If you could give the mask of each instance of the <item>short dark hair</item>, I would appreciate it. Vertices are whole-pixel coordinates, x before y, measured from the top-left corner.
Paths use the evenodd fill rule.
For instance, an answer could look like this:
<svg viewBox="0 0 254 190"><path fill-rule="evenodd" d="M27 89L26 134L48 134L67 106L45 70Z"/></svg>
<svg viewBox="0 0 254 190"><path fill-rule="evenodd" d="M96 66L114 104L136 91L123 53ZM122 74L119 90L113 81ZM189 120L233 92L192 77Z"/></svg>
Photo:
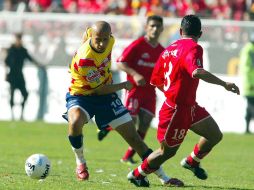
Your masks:
<svg viewBox="0 0 254 190"><path fill-rule="evenodd" d="M184 16L181 22L181 28L184 34L189 36L193 35L194 36L199 36L201 33L201 21L198 16L194 15L187 15L185 16Z"/></svg>
<svg viewBox="0 0 254 190"><path fill-rule="evenodd" d="M147 22L147 24L152 20L154 20L160 22L163 26L163 18L160 16L156 15L152 15L148 17L147 18L146 24Z"/></svg>
<svg viewBox="0 0 254 190"><path fill-rule="evenodd" d="M18 39L22 39L22 35L24 34L21 33L15 33L15 37Z"/></svg>

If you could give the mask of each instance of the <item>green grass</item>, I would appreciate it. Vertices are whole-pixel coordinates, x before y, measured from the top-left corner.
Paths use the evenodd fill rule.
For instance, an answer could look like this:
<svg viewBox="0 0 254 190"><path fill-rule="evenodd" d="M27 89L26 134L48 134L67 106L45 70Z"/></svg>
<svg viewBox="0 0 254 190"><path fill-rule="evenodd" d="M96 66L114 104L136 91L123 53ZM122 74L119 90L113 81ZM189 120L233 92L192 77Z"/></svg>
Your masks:
<svg viewBox="0 0 254 190"><path fill-rule="evenodd" d="M127 181L126 176L131 167L118 162L127 147L127 145L116 132L112 132L104 141L100 142L97 140L96 127L92 125L84 127L85 156L87 160L90 174L90 181L82 182L77 181L75 175L75 162L73 154L67 138L67 125L61 124L49 124L41 122L35 122L31 123L23 122L1 122L0 123L0 189L3 190L11 189L16 190L20 189L29 190L49 189L50 190L99 190L106 189L125 190L138 189ZM185 183L184 189L201 189L211 189L223 190L221 189L239 190L254 189L254 135L225 134L223 140L204 160L202 164L209 174L209 178L205 181L198 180L188 171L181 168L179 164L180 160L188 154L199 138L190 131L175 157L165 163L164 166L165 171L173 177L181 178ZM26 176L24 169L24 164L27 157L35 153L42 153L48 156L51 162L52 169L49 177L42 181L34 180ZM154 149L159 146L156 137L156 130L151 128L146 139L147 144ZM180 188L163 187L155 175L149 176L151 185L150 189L178 189ZM139 159L136 155L135 159Z"/></svg>

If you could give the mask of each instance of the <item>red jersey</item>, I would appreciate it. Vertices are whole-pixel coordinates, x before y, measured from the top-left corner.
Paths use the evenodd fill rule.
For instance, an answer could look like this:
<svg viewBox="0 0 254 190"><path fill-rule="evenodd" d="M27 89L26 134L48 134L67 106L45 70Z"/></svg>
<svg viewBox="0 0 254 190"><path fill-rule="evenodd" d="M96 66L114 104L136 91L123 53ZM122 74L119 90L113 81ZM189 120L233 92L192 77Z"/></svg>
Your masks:
<svg viewBox="0 0 254 190"><path fill-rule="evenodd" d="M199 79L193 78L192 73L197 69L203 68L203 50L201 46L196 43L192 38L188 38L186 39L181 39L172 44L162 53L157 62L154 69L151 79L150 84L157 86L164 86L164 94L167 99L167 103L172 106L179 105L185 105L190 106L196 104L196 91L199 83Z"/></svg>
<svg viewBox="0 0 254 190"><path fill-rule="evenodd" d="M146 81L146 85L142 87L136 87L139 88L144 88L147 90L154 90L154 86L151 86L149 83L154 66L160 54L163 52L164 48L161 44L159 44L155 47L148 43L146 39L144 37L140 37L140 38L134 41L126 48L125 49L122 54L117 60L117 62L120 62L125 63L144 77ZM127 74L127 79L135 85L135 81L131 75Z"/></svg>

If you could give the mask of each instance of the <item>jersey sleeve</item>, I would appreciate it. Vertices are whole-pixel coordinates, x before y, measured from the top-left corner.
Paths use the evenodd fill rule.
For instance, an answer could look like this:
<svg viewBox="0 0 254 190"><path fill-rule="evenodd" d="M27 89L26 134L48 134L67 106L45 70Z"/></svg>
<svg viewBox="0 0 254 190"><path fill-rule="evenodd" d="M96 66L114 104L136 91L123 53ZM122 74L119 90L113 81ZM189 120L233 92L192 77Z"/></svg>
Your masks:
<svg viewBox="0 0 254 190"><path fill-rule="evenodd" d="M117 60L117 62L127 63L129 65L127 66L132 66L134 63L134 59L136 55L137 51L136 45L135 47L133 44L130 44L129 46L125 48L122 54Z"/></svg>
<svg viewBox="0 0 254 190"><path fill-rule="evenodd" d="M151 85L156 86L162 86L164 83L164 65L165 59L164 61L162 54L157 61L155 65L151 76L150 83Z"/></svg>
<svg viewBox="0 0 254 190"><path fill-rule="evenodd" d="M184 69L185 69L190 76L193 77L193 72L198 69L202 69L203 67L203 50L201 46L196 46L188 52L184 59L183 64Z"/></svg>

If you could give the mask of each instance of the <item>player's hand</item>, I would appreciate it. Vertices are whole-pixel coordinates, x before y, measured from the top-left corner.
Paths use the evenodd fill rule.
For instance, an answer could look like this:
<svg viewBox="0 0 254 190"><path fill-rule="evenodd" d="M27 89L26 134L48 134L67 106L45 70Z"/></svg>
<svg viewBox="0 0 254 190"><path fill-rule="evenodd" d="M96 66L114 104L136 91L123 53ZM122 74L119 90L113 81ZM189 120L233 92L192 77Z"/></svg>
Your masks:
<svg viewBox="0 0 254 190"><path fill-rule="evenodd" d="M133 78L135 82L137 85L138 86L144 86L146 83L145 78L141 75L137 73L134 75L133 74Z"/></svg>
<svg viewBox="0 0 254 190"><path fill-rule="evenodd" d="M226 90L230 91L239 95L240 94L240 90L239 89L234 83L226 82L224 87L225 87Z"/></svg>
<svg viewBox="0 0 254 190"><path fill-rule="evenodd" d="M127 82L124 82L124 88L127 90L131 90L133 88L133 84L129 81L125 81Z"/></svg>

